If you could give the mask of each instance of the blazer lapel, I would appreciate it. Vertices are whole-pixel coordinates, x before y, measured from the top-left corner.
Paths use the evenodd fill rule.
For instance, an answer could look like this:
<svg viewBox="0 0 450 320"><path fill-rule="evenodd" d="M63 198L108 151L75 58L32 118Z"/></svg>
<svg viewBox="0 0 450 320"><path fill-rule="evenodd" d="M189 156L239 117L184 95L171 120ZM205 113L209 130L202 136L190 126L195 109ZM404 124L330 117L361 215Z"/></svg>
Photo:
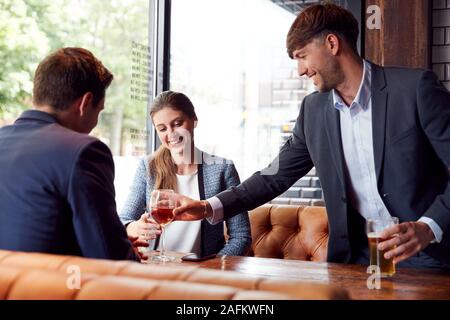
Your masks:
<svg viewBox="0 0 450 320"><path fill-rule="evenodd" d="M324 115L325 121L325 126L330 147L333 152L334 156L332 158L337 170L337 173L340 180L345 191L344 167L343 166L344 162L342 146L339 111L333 107L333 94L331 91L328 99Z"/></svg>
<svg viewBox="0 0 450 320"><path fill-rule="evenodd" d="M198 168L198 172L197 174L198 180L198 184L200 200L204 200L206 199L205 195L204 182L204 170L203 164L197 164Z"/></svg>
<svg viewBox="0 0 450 320"><path fill-rule="evenodd" d="M382 67L371 63L372 69L372 83L371 87L372 95L372 129L373 137L374 157L377 182L379 185L381 171L383 164L385 145L385 133L388 95L385 89L386 85L385 76Z"/></svg>
<svg viewBox="0 0 450 320"><path fill-rule="evenodd" d="M198 179L198 184L200 200L204 200L206 199L205 195L204 180L205 176L204 174L203 157L204 153L201 153L201 159L202 159L201 163L197 163L198 169L197 177ZM208 241L205 241L205 233L207 233L207 229L209 228L209 223L205 223L205 219L204 218L201 222L201 229L200 233L201 241L201 254L203 255L208 245Z"/></svg>

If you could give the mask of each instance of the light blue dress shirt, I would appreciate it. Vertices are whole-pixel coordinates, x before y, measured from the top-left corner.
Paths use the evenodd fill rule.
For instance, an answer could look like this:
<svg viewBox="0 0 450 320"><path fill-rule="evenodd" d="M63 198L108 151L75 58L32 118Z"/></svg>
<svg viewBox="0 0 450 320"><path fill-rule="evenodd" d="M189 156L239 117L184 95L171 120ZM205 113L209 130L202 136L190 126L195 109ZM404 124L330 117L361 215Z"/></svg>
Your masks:
<svg viewBox="0 0 450 320"><path fill-rule="evenodd" d="M368 62L364 60L364 67L362 80L356 96L353 102L348 107L343 101L335 89L333 92L333 104L336 109L340 111L340 120L342 144L346 171L346 181L349 188L348 193L350 204L366 219L377 219L391 217L378 191L375 167L373 144L371 84L371 66ZM223 219L223 205L217 197L207 199L213 209L213 215L207 218L210 223L217 223ZM441 242L443 235L443 231L435 221L427 217L421 217L418 221L425 223L429 226L435 237L434 241Z"/></svg>

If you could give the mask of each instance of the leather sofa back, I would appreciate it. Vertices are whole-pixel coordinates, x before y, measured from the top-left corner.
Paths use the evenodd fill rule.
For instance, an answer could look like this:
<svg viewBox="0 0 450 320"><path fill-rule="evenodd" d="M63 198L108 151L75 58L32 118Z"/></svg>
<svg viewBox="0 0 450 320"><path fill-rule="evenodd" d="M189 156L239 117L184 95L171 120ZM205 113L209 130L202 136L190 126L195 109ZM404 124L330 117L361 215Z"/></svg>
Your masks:
<svg viewBox="0 0 450 320"><path fill-rule="evenodd" d="M189 263L184 263L180 265L171 265L142 264L128 261L112 261L59 255L5 251L0 250L0 299L187 299L340 299L349 299L348 292L344 289L322 284L293 280L286 280L247 275L236 272L199 268L197 264ZM69 289L67 284L74 270L80 274L80 290Z"/></svg>
<svg viewBox="0 0 450 320"><path fill-rule="evenodd" d="M328 223L326 209L323 207L280 205L267 204L257 208L249 212L249 217L251 226L252 240L252 249L249 255L258 257L277 258L305 260L319 262L326 262L327 258L328 240Z"/></svg>
<svg viewBox="0 0 450 320"><path fill-rule="evenodd" d="M41 269L34 270L29 268L0 266L0 300L32 300L36 299L55 300L162 300L202 300L207 299L211 300L282 299L296 299L292 295L268 291L247 290L230 286L196 283L189 283L182 281L156 280L122 276L87 274L82 274L80 278L80 286L72 286L70 279L67 274L60 272L53 272Z"/></svg>

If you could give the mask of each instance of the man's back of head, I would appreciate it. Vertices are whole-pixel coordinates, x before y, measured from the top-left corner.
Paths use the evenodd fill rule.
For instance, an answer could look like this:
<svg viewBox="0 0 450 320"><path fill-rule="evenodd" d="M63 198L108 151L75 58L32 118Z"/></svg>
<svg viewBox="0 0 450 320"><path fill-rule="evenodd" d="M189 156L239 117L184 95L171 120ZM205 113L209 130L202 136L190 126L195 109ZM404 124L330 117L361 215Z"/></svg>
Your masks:
<svg viewBox="0 0 450 320"><path fill-rule="evenodd" d="M88 133L94 128L97 123L98 116L103 106L106 91L113 79L111 72L88 50L81 48L62 48L48 55L37 67L34 78L33 99L33 104L36 109L52 114L58 121L62 125L77 132Z"/></svg>
<svg viewBox="0 0 450 320"><path fill-rule="evenodd" d="M114 165L111 153L107 146L97 139L87 135L96 125L99 113L103 108L105 92L114 77L88 50L77 48L63 48L47 56L38 66L34 80L33 102L34 110L26 110L13 125L0 128L0 249L54 253L113 259L135 259L134 253L116 211L114 185Z"/></svg>

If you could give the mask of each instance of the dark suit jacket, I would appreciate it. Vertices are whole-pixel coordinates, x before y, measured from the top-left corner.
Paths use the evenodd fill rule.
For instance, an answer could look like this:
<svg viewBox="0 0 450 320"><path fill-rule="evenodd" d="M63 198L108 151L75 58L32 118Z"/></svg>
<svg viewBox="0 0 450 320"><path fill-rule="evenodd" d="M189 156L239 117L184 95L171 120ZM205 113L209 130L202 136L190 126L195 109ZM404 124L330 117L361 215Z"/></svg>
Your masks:
<svg viewBox="0 0 450 320"><path fill-rule="evenodd" d="M444 237L440 244L431 244L424 250L427 254L445 263L450 264L450 189L449 178L450 156L450 94L440 83L433 72L423 70L400 68L384 68L372 64L372 88L373 140L378 191L391 215L399 217L400 222L417 220L422 216L432 218L444 232ZM364 233L361 216L355 215L347 200L347 190L340 129L339 112L333 106L332 92L311 94L304 99L300 111L292 136L282 148L278 157L266 169L256 173L237 187L217 195L224 206L225 217L244 210L249 210L270 200L287 190L291 185L315 166L323 188L329 220L329 229L328 260L335 262L350 262L355 241L366 241L360 235Z"/></svg>
<svg viewBox="0 0 450 320"><path fill-rule="evenodd" d="M35 110L29 110L24 112L14 124L0 129L0 249L51 253L110 259L135 259L134 251L116 212L114 185L114 164L109 148L97 139L84 134L77 133L59 125L51 115Z"/></svg>

